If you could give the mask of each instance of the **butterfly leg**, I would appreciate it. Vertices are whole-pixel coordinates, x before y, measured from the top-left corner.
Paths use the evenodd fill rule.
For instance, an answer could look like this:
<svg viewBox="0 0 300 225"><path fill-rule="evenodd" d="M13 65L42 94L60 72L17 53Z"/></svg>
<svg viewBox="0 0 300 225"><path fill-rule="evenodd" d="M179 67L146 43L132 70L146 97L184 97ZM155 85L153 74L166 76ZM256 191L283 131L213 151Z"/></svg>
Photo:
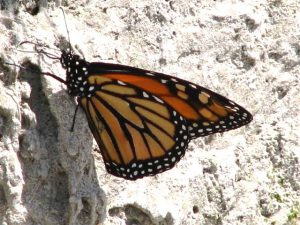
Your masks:
<svg viewBox="0 0 300 225"><path fill-rule="evenodd" d="M72 125L70 131L73 132L74 130L75 122L77 113L79 106L79 104L77 104L76 107L73 118L72 123Z"/></svg>

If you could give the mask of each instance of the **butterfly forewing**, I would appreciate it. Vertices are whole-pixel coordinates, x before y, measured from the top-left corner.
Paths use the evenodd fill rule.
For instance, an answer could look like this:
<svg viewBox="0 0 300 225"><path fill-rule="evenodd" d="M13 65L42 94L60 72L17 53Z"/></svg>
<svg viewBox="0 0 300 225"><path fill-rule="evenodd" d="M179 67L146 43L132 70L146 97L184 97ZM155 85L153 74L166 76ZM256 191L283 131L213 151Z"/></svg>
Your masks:
<svg viewBox="0 0 300 225"><path fill-rule="evenodd" d="M195 138L219 132L223 132L228 130L235 129L249 123L252 119L252 116L249 112L239 105L228 99L216 93L205 88L187 81L167 75L161 73L157 73L127 66L111 64L93 63L93 67L92 72L95 74L103 74L103 76L137 87L145 91L143 93L150 93L162 100L164 104L167 104L186 119L190 137Z"/></svg>

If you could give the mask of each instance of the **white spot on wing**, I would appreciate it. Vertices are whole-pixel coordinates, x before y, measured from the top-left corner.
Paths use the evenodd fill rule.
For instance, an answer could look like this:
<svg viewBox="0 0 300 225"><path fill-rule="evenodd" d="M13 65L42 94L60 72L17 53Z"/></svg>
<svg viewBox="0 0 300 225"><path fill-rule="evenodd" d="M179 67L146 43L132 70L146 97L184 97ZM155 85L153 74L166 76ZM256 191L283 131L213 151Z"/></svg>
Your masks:
<svg viewBox="0 0 300 225"><path fill-rule="evenodd" d="M146 92L143 92L143 96L146 98L150 97L149 96Z"/></svg>
<svg viewBox="0 0 300 225"><path fill-rule="evenodd" d="M191 83L189 83L190 87L191 87L195 89L196 89L196 85L195 85Z"/></svg>
<svg viewBox="0 0 300 225"><path fill-rule="evenodd" d="M161 99L155 96L154 95L155 100L161 103L164 103Z"/></svg>
<svg viewBox="0 0 300 225"><path fill-rule="evenodd" d="M121 81L117 81L118 83L118 84L122 85L126 85L127 84Z"/></svg>
<svg viewBox="0 0 300 225"><path fill-rule="evenodd" d="M151 72L146 72L147 75L152 76L156 76Z"/></svg>

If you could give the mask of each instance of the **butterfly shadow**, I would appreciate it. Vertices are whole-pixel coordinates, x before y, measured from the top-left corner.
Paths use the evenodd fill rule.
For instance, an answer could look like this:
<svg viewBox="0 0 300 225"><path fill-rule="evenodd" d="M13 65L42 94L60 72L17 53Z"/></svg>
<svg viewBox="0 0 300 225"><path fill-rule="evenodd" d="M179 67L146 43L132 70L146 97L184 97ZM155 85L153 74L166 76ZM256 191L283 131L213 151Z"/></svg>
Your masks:
<svg viewBox="0 0 300 225"><path fill-rule="evenodd" d="M56 224L64 224L67 220L67 224L85 224L87 223L92 224L104 220L106 208L106 197L104 192L99 186L92 155L93 143L93 138L89 130L84 113L80 109L77 115L74 130L70 131L76 106L75 101L62 89L55 91L51 82L51 78L42 77L39 73L40 69L37 65L27 62L26 69L20 71L18 78L20 82L29 84L31 91L30 96L21 98L22 109L26 108L32 111L33 118L22 113L22 129L24 131L20 138L20 155L23 159L23 169L25 185L23 193L30 193L24 195L25 205L28 204L28 208L44 206L54 210ZM28 210L32 217L39 218L34 215L40 211ZM53 217L53 211L47 216Z"/></svg>

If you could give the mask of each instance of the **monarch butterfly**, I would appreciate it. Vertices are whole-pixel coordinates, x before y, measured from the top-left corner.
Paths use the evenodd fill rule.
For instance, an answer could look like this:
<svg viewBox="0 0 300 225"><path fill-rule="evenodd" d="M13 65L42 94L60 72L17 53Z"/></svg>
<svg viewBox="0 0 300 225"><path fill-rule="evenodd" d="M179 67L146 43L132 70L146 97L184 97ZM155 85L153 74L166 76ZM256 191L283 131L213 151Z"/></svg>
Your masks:
<svg viewBox="0 0 300 225"><path fill-rule="evenodd" d="M41 74L50 76L66 85L69 94L77 99L78 104L85 112L90 129L99 147L106 169L110 174L130 180L134 180L148 176L152 176L170 169L183 157L189 141L196 138L237 128L247 124L252 120L252 115L244 108L232 101L210 90L190 82L168 75L123 65L95 62L89 62L72 52L70 47L68 51L62 51L60 57L54 57L42 51L52 59L59 59L62 66L66 71L66 80L50 73L42 72ZM73 119L72 129L75 124Z"/></svg>

